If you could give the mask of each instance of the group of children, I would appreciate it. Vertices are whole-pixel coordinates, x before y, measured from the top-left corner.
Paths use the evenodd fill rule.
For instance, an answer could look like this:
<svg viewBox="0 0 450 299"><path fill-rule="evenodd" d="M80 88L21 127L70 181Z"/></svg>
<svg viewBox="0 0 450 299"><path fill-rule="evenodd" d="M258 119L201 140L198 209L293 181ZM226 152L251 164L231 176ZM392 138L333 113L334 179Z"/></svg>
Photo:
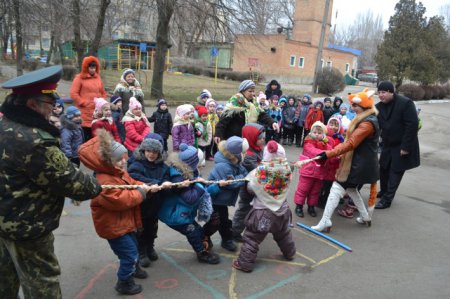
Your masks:
<svg viewBox="0 0 450 299"><path fill-rule="evenodd" d="M248 123L242 129L242 137L234 136L215 144L214 137L215 127L224 108L214 100L208 90L203 90L196 106L185 104L178 106L173 121L164 98L158 101L157 109L149 118L143 113L141 103L132 96L129 100L129 110L121 112L121 98L113 95L109 102L102 98L96 98L92 126L93 138L84 143L80 112L74 105L64 110L64 102L57 101L52 117L59 122L63 152L77 165L81 162L94 171L97 179L101 185L138 185L135 189L104 189L102 193L91 201L91 205L95 228L99 236L106 239L114 253L119 257L118 281L115 287L119 293L132 295L142 291L142 286L135 283L134 278L145 279L148 273L140 267L147 267L159 257L153 245L157 236L159 220L185 236L195 252L199 262L213 264L221 262L219 256L211 250L213 246L211 236L218 231L221 237L221 247L234 253L238 249L234 241L243 242L239 256L232 264L234 268L246 272L253 270L259 245L270 231L287 260L293 260L296 250L290 229L291 213L286 197L291 179L291 165L287 162L285 151L273 129L257 123ZM343 141L342 117L326 112L331 106L331 100L327 99L312 104L310 96L306 94L297 105L295 97L279 98L277 94L270 95L271 104L260 104L266 95L261 93L258 98L259 107L268 106L266 112L282 126L283 143L291 145L296 137L297 146L304 142L304 148L299 160L309 159ZM303 218L303 204L308 204L308 213L314 217L319 196L328 191L339 163L337 158L322 163L309 163L300 170L301 176L295 196L296 214ZM215 162L207 181L200 176L199 168L207 159ZM235 205L240 198L232 221L229 216L228 207ZM167 140L172 135L173 151L169 156ZM154 133L150 133L150 123L154 123ZM334 104L341 104L343 100L336 99ZM324 115L329 117L326 127ZM204 222L202 227L197 221Z"/></svg>

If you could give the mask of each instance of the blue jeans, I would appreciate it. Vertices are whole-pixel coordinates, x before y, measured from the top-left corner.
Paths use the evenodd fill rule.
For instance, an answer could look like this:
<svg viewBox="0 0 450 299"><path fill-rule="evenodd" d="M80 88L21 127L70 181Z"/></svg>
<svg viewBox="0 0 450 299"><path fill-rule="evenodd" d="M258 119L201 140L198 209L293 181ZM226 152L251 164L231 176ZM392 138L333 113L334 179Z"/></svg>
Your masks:
<svg viewBox="0 0 450 299"><path fill-rule="evenodd" d="M195 221L192 222L194 223L188 224L179 225L173 226L169 226L173 229L177 231L186 236L188 241L196 253L202 252L204 249L203 242L204 236L202 227Z"/></svg>
<svg viewBox="0 0 450 299"><path fill-rule="evenodd" d="M139 256L138 253L137 241L135 233L131 232L117 238L108 240L110 246L114 253L118 256L120 263L119 269L117 274L119 281L126 281L135 273L136 269L136 265Z"/></svg>

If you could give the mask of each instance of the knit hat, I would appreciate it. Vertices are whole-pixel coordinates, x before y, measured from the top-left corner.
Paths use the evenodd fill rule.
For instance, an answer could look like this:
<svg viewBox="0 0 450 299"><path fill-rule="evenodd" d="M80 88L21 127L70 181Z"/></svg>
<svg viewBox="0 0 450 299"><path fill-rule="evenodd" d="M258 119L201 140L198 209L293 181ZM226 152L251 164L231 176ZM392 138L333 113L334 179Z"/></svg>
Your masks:
<svg viewBox="0 0 450 299"><path fill-rule="evenodd" d="M349 105L345 103L341 103L341 106L340 104L339 109L345 108L345 109L349 110L350 106Z"/></svg>
<svg viewBox="0 0 450 299"><path fill-rule="evenodd" d="M316 107L320 105L321 107L322 110L324 106L324 103L322 101L318 100L314 103L314 107Z"/></svg>
<svg viewBox="0 0 450 299"><path fill-rule="evenodd" d="M122 98L120 96L114 95L112 97L111 95L110 102L110 103L115 104L119 101L122 101Z"/></svg>
<svg viewBox="0 0 450 299"><path fill-rule="evenodd" d="M288 103L287 104L287 99L285 97L281 97L281 98L278 102L278 104L282 104L280 103L284 102L286 106Z"/></svg>
<svg viewBox="0 0 450 299"><path fill-rule="evenodd" d="M191 105L187 104L183 104L183 105L178 106L176 110L176 115L180 117L182 117L186 114L191 112Z"/></svg>
<svg viewBox="0 0 450 299"><path fill-rule="evenodd" d="M178 155L180 160L185 163L189 165L193 170L196 170L199 162L198 151L195 147L187 145L188 144L182 143L181 143L179 147L180 151Z"/></svg>
<svg viewBox="0 0 450 299"><path fill-rule="evenodd" d="M167 105L167 101L164 99L159 99L158 103L157 104L158 109L160 106L164 104Z"/></svg>
<svg viewBox="0 0 450 299"><path fill-rule="evenodd" d="M266 100L267 99L265 93L261 91L260 91L257 97L257 100L259 104L262 99Z"/></svg>
<svg viewBox="0 0 450 299"><path fill-rule="evenodd" d="M218 104L216 108L216 112L218 110L224 110L224 105L222 104Z"/></svg>
<svg viewBox="0 0 450 299"><path fill-rule="evenodd" d="M327 133L327 128L321 121L317 121L312 124L310 132L312 132L315 127L318 127L322 129L324 135L328 134Z"/></svg>
<svg viewBox="0 0 450 299"><path fill-rule="evenodd" d="M205 114L208 114L208 109L204 106L197 106L196 108L198 116L199 117L200 117Z"/></svg>
<svg viewBox="0 0 450 299"><path fill-rule="evenodd" d="M251 80L244 80L244 82L243 80L239 86L239 92L245 91L246 90L250 88L255 88L256 86L256 84Z"/></svg>
<svg viewBox="0 0 450 299"><path fill-rule="evenodd" d="M305 97L309 100L307 101L311 101L311 95L307 94L304 94L303 97L304 99Z"/></svg>
<svg viewBox="0 0 450 299"><path fill-rule="evenodd" d="M129 110L131 111L138 108L142 108L142 106L140 102L134 97L130 97L129 102Z"/></svg>
<svg viewBox="0 0 450 299"><path fill-rule="evenodd" d="M62 107L64 112L64 101L60 99L57 99L55 102L55 106L58 107Z"/></svg>
<svg viewBox="0 0 450 299"><path fill-rule="evenodd" d="M77 107L73 106L70 106L66 111L66 117L71 120L72 119L76 116L81 116L81 112L80 111Z"/></svg>
<svg viewBox="0 0 450 299"><path fill-rule="evenodd" d="M162 144L160 145L164 145L164 141L161 135L156 133L151 133L147 134L144 138L145 139L151 139L159 141Z"/></svg>
<svg viewBox="0 0 450 299"><path fill-rule="evenodd" d="M331 101L332 103L331 98L328 97L324 98L324 101L323 99L324 103L329 102L331 103Z"/></svg>
<svg viewBox="0 0 450 299"><path fill-rule="evenodd" d="M105 99L101 98L98 98L94 97L95 108L95 112L97 113L101 113L102 111L103 106L108 103Z"/></svg>
<svg viewBox="0 0 450 299"><path fill-rule="evenodd" d="M200 94L200 99L209 98L213 97L212 96L211 92L209 90L205 89L204 88Z"/></svg>
<svg viewBox="0 0 450 299"><path fill-rule="evenodd" d="M244 138L243 138L236 136L232 136L226 140L225 148L231 153L236 156L239 156L247 151L249 147L248 141Z"/></svg>
<svg viewBox="0 0 450 299"><path fill-rule="evenodd" d="M149 138L143 140L139 147L139 151L143 152L147 151L156 152L160 153L162 156L163 152L163 146L158 140Z"/></svg>
<svg viewBox="0 0 450 299"><path fill-rule="evenodd" d="M125 79L127 75L131 74L135 75L135 74L134 70L130 69L125 69L122 74L122 78Z"/></svg>
<svg viewBox="0 0 450 299"><path fill-rule="evenodd" d="M263 156L263 161L270 161L276 158L286 158L285 149L279 144L275 141L274 140L270 140L264 149Z"/></svg>
<svg viewBox="0 0 450 299"><path fill-rule="evenodd" d="M113 163L122 159L123 155L128 153L128 151L122 144L115 141L112 141L111 144L111 159Z"/></svg>
<svg viewBox="0 0 450 299"><path fill-rule="evenodd" d="M394 85L389 81L383 81L379 83L378 88L377 86L378 91L386 91L392 93L396 92L395 91Z"/></svg>
<svg viewBox="0 0 450 299"><path fill-rule="evenodd" d="M211 98L208 98L208 99L205 104L206 107L209 107L210 104L215 104L213 105L217 106L217 104L215 100Z"/></svg>
<svg viewBox="0 0 450 299"><path fill-rule="evenodd" d="M372 108L374 104L373 95L375 93L372 89L370 92L368 88L366 88L361 92L357 93L348 95L348 98L351 104L356 104L361 107L365 109L367 109ZM389 84L393 84L385 80L384 84ZM390 87L385 87L388 88Z"/></svg>

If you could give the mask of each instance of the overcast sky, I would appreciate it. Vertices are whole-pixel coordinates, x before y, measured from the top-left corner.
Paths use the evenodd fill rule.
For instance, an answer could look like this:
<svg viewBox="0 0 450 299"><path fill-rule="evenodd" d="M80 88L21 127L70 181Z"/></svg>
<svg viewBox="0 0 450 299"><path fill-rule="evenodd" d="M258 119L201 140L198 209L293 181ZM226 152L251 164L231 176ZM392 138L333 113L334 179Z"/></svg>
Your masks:
<svg viewBox="0 0 450 299"><path fill-rule="evenodd" d="M345 28L350 24L352 19L356 17L360 13L365 14L368 10L372 10L374 16L381 15L385 29L387 29L390 16L394 14L395 10L395 6L398 1L394 0L333 0L333 8L332 25L342 26ZM439 8L444 5L450 4L450 0L420 0L426 9L426 17L430 17L435 15L439 15ZM336 19L336 9L339 12ZM416 0L417 3L420 2Z"/></svg>

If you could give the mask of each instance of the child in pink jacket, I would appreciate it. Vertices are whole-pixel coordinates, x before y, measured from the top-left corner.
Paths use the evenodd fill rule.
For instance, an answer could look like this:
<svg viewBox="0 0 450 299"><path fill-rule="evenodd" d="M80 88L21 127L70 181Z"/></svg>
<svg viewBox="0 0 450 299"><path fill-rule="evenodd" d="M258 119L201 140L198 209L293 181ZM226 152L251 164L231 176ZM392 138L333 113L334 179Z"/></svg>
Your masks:
<svg viewBox="0 0 450 299"><path fill-rule="evenodd" d="M304 217L303 208L305 201L307 201L308 207L308 214L312 217L316 217L315 206L317 206L320 193L324 179L327 173L327 168L324 162L318 162L314 161L304 165L300 170L300 178L295 195L294 200L296 204L295 214L299 217ZM300 161L316 157L319 154L324 151L331 150L333 147L333 141L331 141L326 137L327 130L324 124L317 120L311 127L309 135L305 138L304 143L303 151L299 159ZM326 162L331 162L331 159Z"/></svg>
<svg viewBox="0 0 450 299"><path fill-rule="evenodd" d="M130 155L140 144L144 139L146 135L150 133L150 124L147 119L145 115L142 111L142 105L135 97L131 97L129 104L129 109L124 116L122 120L125 127L126 133L124 144L128 150Z"/></svg>

